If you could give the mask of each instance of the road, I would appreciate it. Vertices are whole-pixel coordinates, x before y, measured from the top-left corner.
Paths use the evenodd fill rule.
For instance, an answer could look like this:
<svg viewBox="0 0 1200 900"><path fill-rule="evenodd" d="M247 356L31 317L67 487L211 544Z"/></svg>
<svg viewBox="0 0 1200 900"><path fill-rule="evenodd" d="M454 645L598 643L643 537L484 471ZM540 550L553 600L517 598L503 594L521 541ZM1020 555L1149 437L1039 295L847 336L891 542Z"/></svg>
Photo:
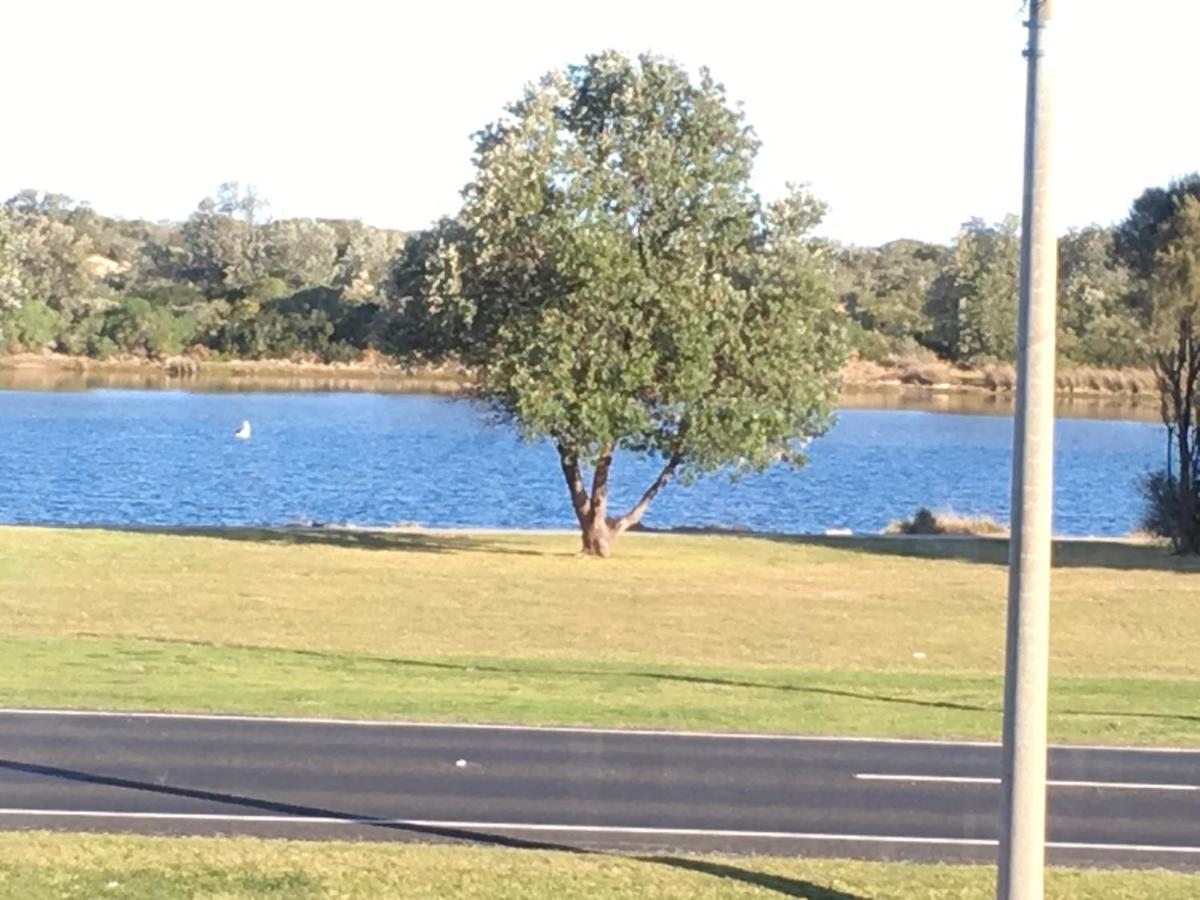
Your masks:
<svg viewBox="0 0 1200 900"><path fill-rule="evenodd" d="M229 834L366 839L466 839L511 846L559 846L637 853L671 849L954 861L994 859L998 817L1000 748L991 744L390 723L350 723L319 720L0 710L0 829L40 828L174 834ZM1050 857L1053 862L1200 869L1200 751L1057 747L1051 752Z"/></svg>

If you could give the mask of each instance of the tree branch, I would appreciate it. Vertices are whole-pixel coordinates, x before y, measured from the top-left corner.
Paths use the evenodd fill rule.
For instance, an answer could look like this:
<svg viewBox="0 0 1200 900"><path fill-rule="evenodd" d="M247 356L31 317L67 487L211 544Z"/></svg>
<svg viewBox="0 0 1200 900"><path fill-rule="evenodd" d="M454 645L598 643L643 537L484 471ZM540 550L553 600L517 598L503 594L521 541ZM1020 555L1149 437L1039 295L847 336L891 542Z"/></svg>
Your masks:
<svg viewBox="0 0 1200 900"><path fill-rule="evenodd" d="M607 445L601 450L596 462L593 477L590 512L594 516L606 516L607 494L608 479L613 457L611 445Z"/></svg>
<svg viewBox="0 0 1200 900"><path fill-rule="evenodd" d="M560 443L556 443L560 458L560 462L564 477L570 493L573 507L580 524L585 526L590 518L592 510L591 503L580 470L577 454Z"/></svg>
<svg viewBox="0 0 1200 900"><path fill-rule="evenodd" d="M615 537L640 522L646 510L656 495L666 484L674 474L676 469L682 460L681 454L675 453L668 461L656 479L646 490L634 506L622 516L610 521L610 527Z"/></svg>

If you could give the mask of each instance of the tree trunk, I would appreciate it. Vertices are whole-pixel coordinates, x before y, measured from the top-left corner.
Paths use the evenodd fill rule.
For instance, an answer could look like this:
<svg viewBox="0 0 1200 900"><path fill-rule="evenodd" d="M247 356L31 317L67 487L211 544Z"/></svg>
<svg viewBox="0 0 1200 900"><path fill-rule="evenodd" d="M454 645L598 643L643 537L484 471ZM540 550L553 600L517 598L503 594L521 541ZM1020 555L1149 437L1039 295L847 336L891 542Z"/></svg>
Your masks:
<svg viewBox="0 0 1200 900"><path fill-rule="evenodd" d="M612 463L612 447L603 448L596 460L590 493L585 485L578 455L574 450L560 443L558 448L562 470L571 498L573 508L581 530L581 555L605 558L611 556L612 544L619 535L640 521L653 498L670 479L681 460L679 455L672 456L656 479L632 508L620 517L607 516L608 479Z"/></svg>
<svg viewBox="0 0 1200 900"><path fill-rule="evenodd" d="M592 556L606 558L611 555L611 548L615 535L610 527L609 519L603 518L594 518L585 525L581 526L582 536L581 555Z"/></svg>
<svg viewBox="0 0 1200 900"><path fill-rule="evenodd" d="M1200 341L1193 329L1191 319L1186 317L1179 320L1177 341L1172 349L1158 352L1154 358L1155 370L1161 395L1162 418L1173 436L1178 456L1178 474L1173 473L1169 462L1167 475L1173 488L1173 549L1178 553L1200 554L1200 486L1197 482L1197 470L1200 465L1200 431L1196 423L1197 395L1200 390Z"/></svg>

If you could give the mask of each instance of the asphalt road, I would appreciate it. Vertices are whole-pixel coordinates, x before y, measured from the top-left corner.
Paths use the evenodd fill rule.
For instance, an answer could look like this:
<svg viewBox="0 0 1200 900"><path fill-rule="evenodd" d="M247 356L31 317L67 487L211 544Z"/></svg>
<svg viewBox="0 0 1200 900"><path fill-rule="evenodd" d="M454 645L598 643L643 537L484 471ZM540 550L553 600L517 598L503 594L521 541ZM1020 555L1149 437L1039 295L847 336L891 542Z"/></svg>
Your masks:
<svg viewBox="0 0 1200 900"><path fill-rule="evenodd" d="M0 713L0 829L41 828L175 834L240 834L367 839L468 839L492 844L648 852L671 849L954 861L995 859L999 795L999 748L990 744L369 723L357 724L312 720L4 711ZM1051 754L1049 851L1052 862L1200 869L1200 751L1056 747Z"/></svg>

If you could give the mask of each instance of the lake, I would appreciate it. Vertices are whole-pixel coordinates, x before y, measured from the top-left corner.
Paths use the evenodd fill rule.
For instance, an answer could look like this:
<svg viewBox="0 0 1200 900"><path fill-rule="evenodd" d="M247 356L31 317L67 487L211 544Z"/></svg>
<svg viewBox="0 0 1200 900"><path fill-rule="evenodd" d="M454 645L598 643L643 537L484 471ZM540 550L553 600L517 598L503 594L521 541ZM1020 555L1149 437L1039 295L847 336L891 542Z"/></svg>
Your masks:
<svg viewBox="0 0 1200 900"><path fill-rule="evenodd" d="M489 426L478 409L461 400L425 395L355 392L289 393L103 389L77 392L0 391L0 522L178 526L343 523L367 526L418 524L434 527L572 527L574 522L553 449L545 443L525 445L507 428ZM780 532L818 532L834 528L873 533L922 505L1008 519L1011 419L1007 416L896 409L842 409L835 429L811 445L809 465L799 471L777 468L730 483L727 477L708 477L688 487L673 483L657 498L645 520L652 527L717 525ZM1165 461L1165 429L1152 422L1117 419L1060 418L1057 425L1055 529L1069 535L1121 535L1137 526L1140 507L1136 480ZM658 469L653 461L620 456L614 468L614 507L633 502ZM244 418L253 424L251 440L237 440L232 433Z"/></svg>

